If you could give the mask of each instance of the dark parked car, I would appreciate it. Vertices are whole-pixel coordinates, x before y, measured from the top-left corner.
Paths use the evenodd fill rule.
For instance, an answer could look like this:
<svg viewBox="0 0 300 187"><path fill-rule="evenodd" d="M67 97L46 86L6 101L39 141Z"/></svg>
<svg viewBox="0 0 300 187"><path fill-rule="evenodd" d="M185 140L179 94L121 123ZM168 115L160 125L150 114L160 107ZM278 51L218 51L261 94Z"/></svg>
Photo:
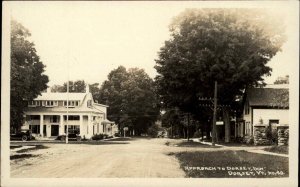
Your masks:
<svg viewBox="0 0 300 187"><path fill-rule="evenodd" d="M10 140L19 140L26 141L34 139L30 130L22 130L20 131L16 132L18 133L14 133L10 134Z"/></svg>
<svg viewBox="0 0 300 187"><path fill-rule="evenodd" d="M68 140L72 140L81 141L81 136L76 132L69 132L68 135ZM66 139L66 135L61 135L57 137L58 140L65 141Z"/></svg>

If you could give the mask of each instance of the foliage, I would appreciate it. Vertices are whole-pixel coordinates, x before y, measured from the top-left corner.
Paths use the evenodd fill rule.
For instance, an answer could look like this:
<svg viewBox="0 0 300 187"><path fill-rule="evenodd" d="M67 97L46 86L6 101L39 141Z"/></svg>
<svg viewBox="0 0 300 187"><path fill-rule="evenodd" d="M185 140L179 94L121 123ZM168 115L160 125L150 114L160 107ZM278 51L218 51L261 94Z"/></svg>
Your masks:
<svg viewBox="0 0 300 187"><path fill-rule="evenodd" d="M196 131L193 136L193 138L198 138L202 137L201 132L202 131Z"/></svg>
<svg viewBox="0 0 300 187"><path fill-rule="evenodd" d="M279 146L276 145L274 146L264 148L265 152L266 151L282 154L288 154L289 148L289 147L285 145Z"/></svg>
<svg viewBox="0 0 300 187"><path fill-rule="evenodd" d="M97 134L92 136L92 140L101 140L105 138L104 135L105 134Z"/></svg>
<svg viewBox="0 0 300 187"><path fill-rule="evenodd" d="M289 84L289 75L286 75L284 78L280 77L278 77L276 81L275 80L274 84Z"/></svg>
<svg viewBox="0 0 300 187"><path fill-rule="evenodd" d="M199 97L213 97L214 85L214 81L218 81L218 102L221 104L229 104L233 105L236 100L237 96L241 97L242 92L245 88L264 83L262 76L271 74L271 68L267 66L267 62L279 51L285 39L283 35L283 26L279 19L274 19L265 12L255 9L189 9L184 12L174 19L173 23L170 25L171 37L160 50L159 57L156 61L156 69L159 74L156 78L158 93L166 108L179 107L181 111L189 112L200 118L204 117L211 113L210 109L206 107L200 108L201 101L199 101Z"/></svg>
<svg viewBox="0 0 300 187"><path fill-rule="evenodd" d="M26 28L16 21L12 19L11 26L11 77L10 112L10 124L12 129L19 129L22 124L23 120L23 114L24 110L27 105L27 101L31 101L38 96L41 92L47 88L48 76L44 75L44 71L45 65L41 61L39 57L35 48L34 43L29 41L30 33Z"/></svg>
<svg viewBox="0 0 300 187"><path fill-rule="evenodd" d="M50 91L54 93L57 92L64 92L64 86L58 85L54 85L52 86L51 86L50 90L52 90Z"/></svg>
<svg viewBox="0 0 300 187"><path fill-rule="evenodd" d="M102 85L99 92L99 97L97 98L100 102L109 106L108 111L108 118L118 124L120 129L126 126L129 127L129 130L135 130L135 134L138 135L146 132L147 128L156 120L159 115L159 107L155 92L154 83L152 79L147 75L143 69L133 68L126 70L126 68L122 66L117 67L119 68L113 70L109 73L108 78Z"/></svg>
<svg viewBox="0 0 300 187"><path fill-rule="evenodd" d="M69 81L69 92L73 92L82 93L86 92L86 84L84 80L78 80L74 81ZM99 98L100 92L99 83L92 83L94 84L89 84L89 90L92 94L94 99L95 98ZM67 90L67 82L66 82L62 85L53 85L51 88L51 92L66 92Z"/></svg>
<svg viewBox="0 0 300 187"><path fill-rule="evenodd" d="M78 80L76 81L69 81L69 92L74 92L78 93L79 92L83 92L83 94L86 90L86 84L84 80ZM62 92L67 92L67 83L66 81L63 85L63 89Z"/></svg>
<svg viewBox="0 0 300 187"><path fill-rule="evenodd" d="M158 136L158 132L162 129L156 124L154 124L148 128L147 133L148 135L154 138Z"/></svg>
<svg viewBox="0 0 300 187"><path fill-rule="evenodd" d="M79 80L75 81L69 81L69 92L75 92L80 93L80 92L82 93L86 91L86 84L84 80ZM67 92L67 82L66 82L62 85L53 85L51 88L51 92Z"/></svg>
<svg viewBox="0 0 300 187"><path fill-rule="evenodd" d="M95 84L90 84L89 87L90 91L92 94L95 101L98 102L97 98L98 99L100 95L100 88L99 83L93 83Z"/></svg>

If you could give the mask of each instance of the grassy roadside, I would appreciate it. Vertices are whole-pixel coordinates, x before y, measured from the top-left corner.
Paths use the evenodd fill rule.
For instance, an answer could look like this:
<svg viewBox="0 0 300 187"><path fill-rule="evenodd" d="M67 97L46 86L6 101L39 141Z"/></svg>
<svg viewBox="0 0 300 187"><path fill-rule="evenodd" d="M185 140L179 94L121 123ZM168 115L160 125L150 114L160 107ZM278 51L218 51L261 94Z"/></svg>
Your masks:
<svg viewBox="0 0 300 187"><path fill-rule="evenodd" d="M165 145L169 146L184 147L194 147L209 148L220 148L220 146L213 146L205 144L203 144L199 142L188 141L185 141L181 142L166 142Z"/></svg>
<svg viewBox="0 0 300 187"><path fill-rule="evenodd" d="M290 147L283 145L284 146L279 146L275 145L277 146L273 146L265 148L264 150L270 152L282 154L288 154L288 150L289 152L288 148Z"/></svg>
<svg viewBox="0 0 300 187"><path fill-rule="evenodd" d="M204 152L198 151L196 152L186 152L174 153L175 157L177 157L180 163L181 168L183 169L187 177L200 178L261 178L284 177L289 177L288 162L288 158L276 156L251 153L244 151L222 151Z"/></svg>
<svg viewBox="0 0 300 187"><path fill-rule="evenodd" d="M43 145L32 145L29 147L25 147L27 146L23 147L22 145L11 145L10 148L13 152L10 156L10 160L22 159L34 157L36 157L39 155L27 153L33 151L40 149L45 149L49 148ZM15 149L19 148L17 149L20 149L15 151Z"/></svg>
<svg viewBox="0 0 300 187"><path fill-rule="evenodd" d="M118 138L110 139L109 139L104 140L110 142L113 141L132 141L135 139L128 137L116 137Z"/></svg>

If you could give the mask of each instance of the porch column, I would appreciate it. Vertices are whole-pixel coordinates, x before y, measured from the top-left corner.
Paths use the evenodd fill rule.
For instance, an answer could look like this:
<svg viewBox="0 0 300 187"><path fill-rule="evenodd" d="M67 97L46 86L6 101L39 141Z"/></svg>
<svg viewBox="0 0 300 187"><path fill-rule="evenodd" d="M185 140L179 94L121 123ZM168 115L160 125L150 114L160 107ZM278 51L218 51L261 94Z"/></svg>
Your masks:
<svg viewBox="0 0 300 187"><path fill-rule="evenodd" d="M91 130L92 123L91 122L92 118L90 114L88 116L87 132L87 134L90 138L90 134L92 134L92 131L91 133L92 129Z"/></svg>
<svg viewBox="0 0 300 187"><path fill-rule="evenodd" d="M40 115L40 133L42 137L44 136L43 131L44 117L43 115Z"/></svg>
<svg viewBox="0 0 300 187"><path fill-rule="evenodd" d="M79 115L79 119L80 129L80 136L83 137L83 136L85 133L84 134L83 123L83 115Z"/></svg>
<svg viewBox="0 0 300 187"><path fill-rule="evenodd" d="M64 132L64 128L63 119L63 115L60 115L60 120L59 131L59 135L62 135Z"/></svg>

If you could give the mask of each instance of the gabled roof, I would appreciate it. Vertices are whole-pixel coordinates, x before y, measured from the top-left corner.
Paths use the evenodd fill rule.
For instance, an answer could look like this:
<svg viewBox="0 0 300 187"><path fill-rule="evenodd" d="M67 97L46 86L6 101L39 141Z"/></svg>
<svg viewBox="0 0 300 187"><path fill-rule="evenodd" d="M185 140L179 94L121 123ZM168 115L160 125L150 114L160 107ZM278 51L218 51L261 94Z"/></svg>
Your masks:
<svg viewBox="0 0 300 187"><path fill-rule="evenodd" d="M289 89L287 88L251 88L246 92L250 107L251 106L269 107L280 108L288 108L289 106Z"/></svg>
<svg viewBox="0 0 300 187"><path fill-rule="evenodd" d="M42 93L42 95L40 95L35 99L33 100L52 100L57 101L70 99L68 100L78 100L82 101L87 93L65 93L67 92L61 93L53 93L45 92L47 93Z"/></svg>

